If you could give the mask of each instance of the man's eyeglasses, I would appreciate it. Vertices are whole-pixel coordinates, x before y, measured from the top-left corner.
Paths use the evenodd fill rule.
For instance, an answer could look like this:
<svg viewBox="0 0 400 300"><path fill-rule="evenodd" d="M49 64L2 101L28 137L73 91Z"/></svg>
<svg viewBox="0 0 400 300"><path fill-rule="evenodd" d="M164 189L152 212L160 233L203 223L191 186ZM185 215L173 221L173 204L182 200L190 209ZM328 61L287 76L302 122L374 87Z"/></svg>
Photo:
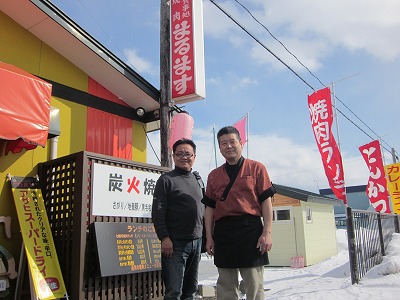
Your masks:
<svg viewBox="0 0 400 300"><path fill-rule="evenodd" d="M188 158L192 158L194 155L193 153L189 153L177 152L179 153L174 153L175 156L179 158L184 158L184 157Z"/></svg>

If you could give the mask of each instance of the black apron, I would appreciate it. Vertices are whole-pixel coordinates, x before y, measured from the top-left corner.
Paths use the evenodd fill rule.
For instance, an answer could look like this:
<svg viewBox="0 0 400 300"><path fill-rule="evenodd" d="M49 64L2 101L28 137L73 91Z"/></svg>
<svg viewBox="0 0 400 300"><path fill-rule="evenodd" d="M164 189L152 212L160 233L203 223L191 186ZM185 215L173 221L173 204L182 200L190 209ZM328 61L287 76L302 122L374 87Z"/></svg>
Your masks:
<svg viewBox="0 0 400 300"><path fill-rule="evenodd" d="M243 215L239 216L231 216L222 218L215 223L214 232L214 264L220 268L244 268L260 266L269 264L268 253L262 255L258 248L256 248L258 240L262 233L263 229L263 225L260 217L249 215Z"/></svg>

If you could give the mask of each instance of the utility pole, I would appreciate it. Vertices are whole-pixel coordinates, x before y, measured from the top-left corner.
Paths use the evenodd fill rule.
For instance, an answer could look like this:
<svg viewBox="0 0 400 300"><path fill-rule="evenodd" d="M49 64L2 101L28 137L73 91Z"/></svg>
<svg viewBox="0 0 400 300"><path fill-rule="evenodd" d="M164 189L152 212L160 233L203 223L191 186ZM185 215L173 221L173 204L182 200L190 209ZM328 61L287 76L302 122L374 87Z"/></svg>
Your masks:
<svg viewBox="0 0 400 300"><path fill-rule="evenodd" d="M170 70L171 66L170 59L170 8L168 0L161 0L160 19L160 144L161 166L171 168L172 166L171 151L168 146L169 136L170 112L170 101L171 95L170 80Z"/></svg>
<svg viewBox="0 0 400 300"><path fill-rule="evenodd" d="M396 163L398 158L397 159L396 153L394 148L391 148L392 160L394 165Z"/></svg>

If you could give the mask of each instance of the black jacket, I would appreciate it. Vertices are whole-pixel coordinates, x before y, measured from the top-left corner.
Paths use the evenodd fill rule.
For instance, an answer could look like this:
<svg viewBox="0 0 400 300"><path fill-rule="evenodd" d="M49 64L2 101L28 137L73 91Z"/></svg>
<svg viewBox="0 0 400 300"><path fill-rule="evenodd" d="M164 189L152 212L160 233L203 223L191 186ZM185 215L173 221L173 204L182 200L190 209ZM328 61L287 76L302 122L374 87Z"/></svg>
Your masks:
<svg viewBox="0 0 400 300"><path fill-rule="evenodd" d="M172 239L186 239L190 240L202 237L202 220L204 213L204 206L201 202L203 195L199 184L192 172L183 170L176 167L175 169L167 173L161 175L157 181L153 195L152 216L153 221L158 238L161 240L168 236Z"/></svg>

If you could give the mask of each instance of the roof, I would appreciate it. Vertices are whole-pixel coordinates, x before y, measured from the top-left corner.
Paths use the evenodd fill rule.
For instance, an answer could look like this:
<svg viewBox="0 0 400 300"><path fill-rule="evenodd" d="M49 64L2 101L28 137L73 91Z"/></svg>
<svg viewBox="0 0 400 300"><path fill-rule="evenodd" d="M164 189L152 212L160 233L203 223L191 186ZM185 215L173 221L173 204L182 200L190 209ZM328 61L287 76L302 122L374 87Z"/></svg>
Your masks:
<svg viewBox="0 0 400 300"><path fill-rule="evenodd" d="M295 188L282 185L274 184L275 188L277 189L277 193L281 195L296 199L301 201L313 203L328 204L336 206L340 206L341 202L340 200L325 196L324 196L311 192Z"/></svg>
<svg viewBox="0 0 400 300"><path fill-rule="evenodd" d="M28 31L44 42L87 74L96 81L133 108L143 107L147 113L160 108L159 101L159 91L136 72L96 40L48 0L2 0L0 3L0 9L6 14Z"/></svg>
<svg viewBox="0 0 400 300"><path fill-rule="evenodd" d="M347 194L351 193L355 193L364 192L366 191L367 185L358 185L356 186L346 186L346 192ZM324 189L320 189L319 191L321 195L334 195L332 189L328 188Z"/></svg>

